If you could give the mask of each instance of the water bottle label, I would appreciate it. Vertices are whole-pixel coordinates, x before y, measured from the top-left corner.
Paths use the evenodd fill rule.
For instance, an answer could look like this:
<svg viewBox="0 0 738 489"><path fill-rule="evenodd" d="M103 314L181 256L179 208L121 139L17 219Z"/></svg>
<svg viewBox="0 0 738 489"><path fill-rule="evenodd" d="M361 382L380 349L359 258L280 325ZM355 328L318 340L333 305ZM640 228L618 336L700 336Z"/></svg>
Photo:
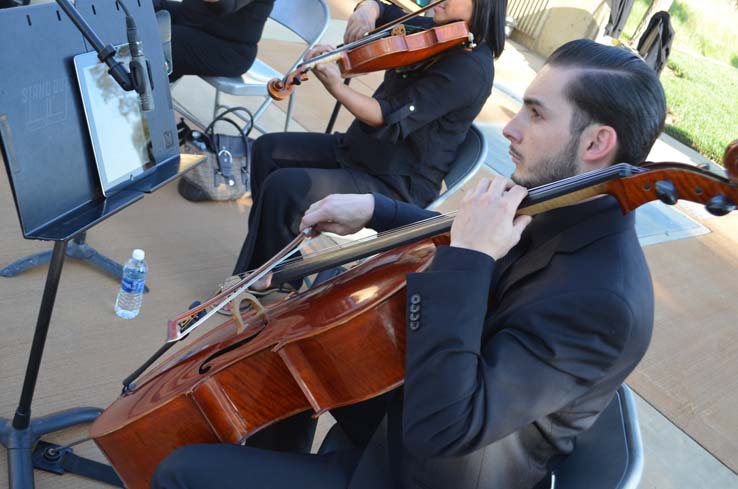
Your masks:
<svg viewBox="0 0 738 489"><path fill-rule="evenodd" d="M133 279L123 278L121 284L121 288L124 292L132 294L136 294L143 293L144 290L145 280L137 280Z"/></svg>

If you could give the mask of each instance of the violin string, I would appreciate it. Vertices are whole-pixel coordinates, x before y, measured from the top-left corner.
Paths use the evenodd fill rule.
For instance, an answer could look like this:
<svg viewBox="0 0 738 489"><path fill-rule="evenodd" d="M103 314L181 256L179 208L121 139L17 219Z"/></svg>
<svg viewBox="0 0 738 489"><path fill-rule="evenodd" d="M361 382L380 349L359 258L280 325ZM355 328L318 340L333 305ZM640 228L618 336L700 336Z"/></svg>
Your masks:
<svg viewBox="0 0 738 489"><path fill-rule="evenodd" d="M376 33L366 36L351 43L341 45L330 51L319 55L304 61L299 64L296 69L298 69L306 65L321 61L321 60L330 56L336 53L352 49L358 47L375 40L386 36L386 31Z"/></svg>
<svg viewBox="0 0 738 489"><path fill-rule="evenodd" d="M346 44L339 45L333 51L314 57L299 64L296 69L298 69L308 63L317 61L334 53L355 48L372 41L386 36L395 26L413 18L443 2L443 0L437 0L416 11L382 25L362 38Z"/></svg>

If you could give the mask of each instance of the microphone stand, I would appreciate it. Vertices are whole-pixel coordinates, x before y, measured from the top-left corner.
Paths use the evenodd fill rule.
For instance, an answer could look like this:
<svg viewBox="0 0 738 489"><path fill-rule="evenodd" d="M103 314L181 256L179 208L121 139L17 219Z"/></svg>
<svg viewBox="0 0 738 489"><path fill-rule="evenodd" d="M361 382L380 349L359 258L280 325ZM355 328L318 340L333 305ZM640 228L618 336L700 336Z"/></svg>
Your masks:
<svg viewBox="0 0 738 489"><path fill-rule="evenodd" d="M115 59L116 49L110 44L104 45L103 42L79 12L69 0L56 0L57 3L70 19L73 23L89 42L98 54L98 58L109 66L108 72L115 80L123 90L128 91L135 90L142 95L145 88L140 84L144 81L138 76L131 76L131 73L125 68L121 62ZM133 23L132 29L136 38L134 20L121 0L116 0L118 4L122 7L126 15L126 19L130 30ZM150 67L147 76L151 78ZM129 36L129 43L133 43Z"/></svg>

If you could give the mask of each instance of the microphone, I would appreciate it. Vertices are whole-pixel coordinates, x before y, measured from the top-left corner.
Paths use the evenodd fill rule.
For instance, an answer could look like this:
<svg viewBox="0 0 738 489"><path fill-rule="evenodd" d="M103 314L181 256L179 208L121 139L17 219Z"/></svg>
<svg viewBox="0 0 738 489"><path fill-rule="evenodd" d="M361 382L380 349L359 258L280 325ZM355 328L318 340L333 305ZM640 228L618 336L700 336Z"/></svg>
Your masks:
<svg viewBox="0 0 738 489"><path fill-rule="evenodd" d="M137 32L134 19L130 16L126 16L127 34L128 41L131 57L131 61L129 65L133 89L138 93L140 104L142 111L150 111L154 110L153 83L153 78L150 64L143 54L142 43Z"/></svg>

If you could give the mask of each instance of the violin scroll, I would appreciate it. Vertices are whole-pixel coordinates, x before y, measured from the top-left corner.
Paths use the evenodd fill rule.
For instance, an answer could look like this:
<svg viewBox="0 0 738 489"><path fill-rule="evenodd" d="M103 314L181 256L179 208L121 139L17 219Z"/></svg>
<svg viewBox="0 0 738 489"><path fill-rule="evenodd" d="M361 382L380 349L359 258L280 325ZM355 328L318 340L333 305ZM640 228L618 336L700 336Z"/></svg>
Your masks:
<svg viewBox="0 0 738 489"><path fill-rule="evenodd" d="M295 71L289 74L286 78L287 82L285 82L281 79L277 78L270 80L267 84L267 90L272 99L280 101L289 97L296 86L301 84L301 82L308 79L306 72Z"/></svg>

